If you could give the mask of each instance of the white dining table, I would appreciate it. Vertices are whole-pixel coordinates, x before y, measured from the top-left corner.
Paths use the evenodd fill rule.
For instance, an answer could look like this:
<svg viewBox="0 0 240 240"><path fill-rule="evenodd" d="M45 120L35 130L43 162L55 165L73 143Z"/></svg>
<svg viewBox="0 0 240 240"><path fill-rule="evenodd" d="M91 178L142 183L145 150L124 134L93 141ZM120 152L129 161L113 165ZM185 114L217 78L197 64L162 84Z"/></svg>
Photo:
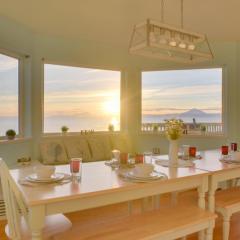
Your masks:
<svg viewBox="0 0 240 240"><path fill-rule="evenodd" d="M219 160L222 158L221 150L219 149L215 149L213 150L199 151L198 154L200 157L200 159L196 158L197 159L192 160L193 166L192 164L192 168L206 171L210 173L209 176L209 181L208 202L208 209L212 212L216 211L215 210L215 193L219 186L219 183L235 179L240 177L240 163L227 163ZM160 156L155 156L153 159L157 160L158 159L168 160L168 155L162 155Z"/></svg>
<svg viewBox="0 0 240 240"><path fill-rule="evenodd" d="M119 177L116 171L107 166L103 161L100 162L84 163L82 167L82 177L81 182L71 182L63 184L47 184L34 187L23 185L19 183L19 179L23 179L29 174L33 173L32 166L9 170L12 177L12 184L17 195L21 197L25 207L28 209L26 218L32 235L32 240L42 240L42 231L44 224L45 216L60 213L66 213L108 205L158 195L164 193L177 191L194 188L198 189L199 198L198 203L199 207L205 209L205 194L208 190L208 180L209 172L195 168L167 168L159 166L155 166L156 171L166 174L167 179L153 181L145 183L134 183ZM69 165L56 166L56 172L66 173L69 174Z"/></svg>

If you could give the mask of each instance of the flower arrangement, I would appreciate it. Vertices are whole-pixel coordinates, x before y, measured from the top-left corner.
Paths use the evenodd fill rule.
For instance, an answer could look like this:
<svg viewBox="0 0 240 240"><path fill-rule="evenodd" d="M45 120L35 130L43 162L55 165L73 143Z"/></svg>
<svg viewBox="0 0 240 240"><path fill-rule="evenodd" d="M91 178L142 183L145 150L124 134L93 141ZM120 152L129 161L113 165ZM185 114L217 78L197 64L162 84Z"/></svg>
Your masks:
<svg viewBox="0 0 240 240"><path fill-rule="evenodd" d="M165 121L165 133L168 139L171 140L176 140L180 138L183 133L184 127L184 122L180 119L168 119L166 120Z"/></svg>

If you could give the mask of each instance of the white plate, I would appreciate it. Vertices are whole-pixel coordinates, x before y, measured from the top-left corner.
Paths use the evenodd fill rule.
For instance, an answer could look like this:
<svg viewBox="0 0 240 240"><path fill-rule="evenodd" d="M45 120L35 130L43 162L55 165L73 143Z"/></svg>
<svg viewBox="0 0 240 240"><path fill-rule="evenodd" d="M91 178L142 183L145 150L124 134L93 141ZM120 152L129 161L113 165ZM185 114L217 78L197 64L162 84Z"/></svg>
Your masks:
<svg viewBox="0 0 240 240"><path fill-rule="evenodd" d="M65 175L64 173L55 173L49 178L38 178L36 174L34 174L36 173L32 174L26 177L26 181L27 180L31 182L46 183L51 182L55 182L60 181L64 179Z"/></svg>
<svg viewBox="0 0 240 240"><path fill-rule="evenodd" d="M130 178L139 179L148 179L146 180L150 179L149 180L158 178L160 177L159 173L155 172L153 172L146 176L141 176L136 174L132 171L129 172L125 175Z"/></svg>

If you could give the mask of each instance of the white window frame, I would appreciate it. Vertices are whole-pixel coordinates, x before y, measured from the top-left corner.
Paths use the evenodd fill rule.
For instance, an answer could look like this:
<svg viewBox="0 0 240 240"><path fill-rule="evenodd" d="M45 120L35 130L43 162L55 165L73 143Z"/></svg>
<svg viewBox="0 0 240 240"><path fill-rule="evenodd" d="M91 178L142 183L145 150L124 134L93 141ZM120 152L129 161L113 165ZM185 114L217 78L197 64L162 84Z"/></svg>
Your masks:
<svg viewBox="0 0 240 240"><path fill-rule="evenodd" d="M44 70L44 66L45 64L49 64L63 66L72 67L85 68L102 70L109 71L119 71L120 73L120 119L119 117L120 123L120 127L119 131L115 131L112 133L120 133L122 132L124 128L122 118L123 120L123 110L122 106L123 92L125 87L123 82L123 74L124 76L122 69L114 68L104 68L103 66L89 65L81 65L74 63L67 63L55 61L47 60L43 58L42 59L41 70L42 74L41 81L41 90L42 94L41 103L41 111L42 115L41 122L41 135L44 136L58 136L62 135L61 132L45 133L44 130L44 96L45 98L44 85L45 80L44 78L45 74ZM80 132L71 132L68 134L69 136L74 135L79 135L82 133ZM109 133L111 132L107 131L95 131L94 134Z"/></svg>
<svg viewBox="0 0 240 240"><path fill-rule="evenodd" d="M24 68L23 64L24 56L21 55L11 51L4 49L0 49L0 54L17 59L18 61L18 134L15 136L18 138L22 138L24 135L24 130L23 121L24 123L23 114L23 91L24 87L23 84ZM5 136L0 136L0 140L3 139L5 139Z"/></svg>
<svg viewBox="0 0 240 240"><path fill-rule="evenodd" d="M228 91L227 78L227 67L224 65L218 65L214 66L204 66L198 67L200 66L192 67L173 68L155 69L146 69L148 70L142 69L141 72L141 118L139 132L148 134L148 132L142 131L142 74L143 72L166 71L188 70L195 70L221 68L222 70L222 126L223 124L222 133L220 134L216 134L206 135L206 137L212 137L210 136L217 137L215 136L223 137L227 137L228 131L228 127L227 108L228 97L227 95ZM187 134L186 137L191 136L203 136L201 135L191 134ZM155 133L158 134L164 134L162 133Z"/></svg>

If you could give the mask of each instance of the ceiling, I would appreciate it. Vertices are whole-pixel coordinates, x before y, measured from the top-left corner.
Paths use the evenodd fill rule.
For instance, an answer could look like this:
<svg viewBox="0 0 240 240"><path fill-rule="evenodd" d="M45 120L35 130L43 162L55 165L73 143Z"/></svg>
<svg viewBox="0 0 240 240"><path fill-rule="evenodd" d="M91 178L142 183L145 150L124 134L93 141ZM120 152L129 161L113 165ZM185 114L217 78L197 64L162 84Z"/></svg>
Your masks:
<svg viewBox="0 0 240 240"><path fill-rule="evenodd" d="M59 37L80 39L82 38L100 41L112 45L128 45L133 25L144 20L148 17L161 20L161 0L43 0L39 1L31 0L7 0L9 1L0 0L0 15L11 19L25 26L35 33ZM240 13L239 15L240 4L240 0L184 0L184 28L198 32L207 34L211 40L230 41L240 40L240 30L237 25L240 23ZM180 0L165 0L165 22L179 26L180 20Z"/></svg>

